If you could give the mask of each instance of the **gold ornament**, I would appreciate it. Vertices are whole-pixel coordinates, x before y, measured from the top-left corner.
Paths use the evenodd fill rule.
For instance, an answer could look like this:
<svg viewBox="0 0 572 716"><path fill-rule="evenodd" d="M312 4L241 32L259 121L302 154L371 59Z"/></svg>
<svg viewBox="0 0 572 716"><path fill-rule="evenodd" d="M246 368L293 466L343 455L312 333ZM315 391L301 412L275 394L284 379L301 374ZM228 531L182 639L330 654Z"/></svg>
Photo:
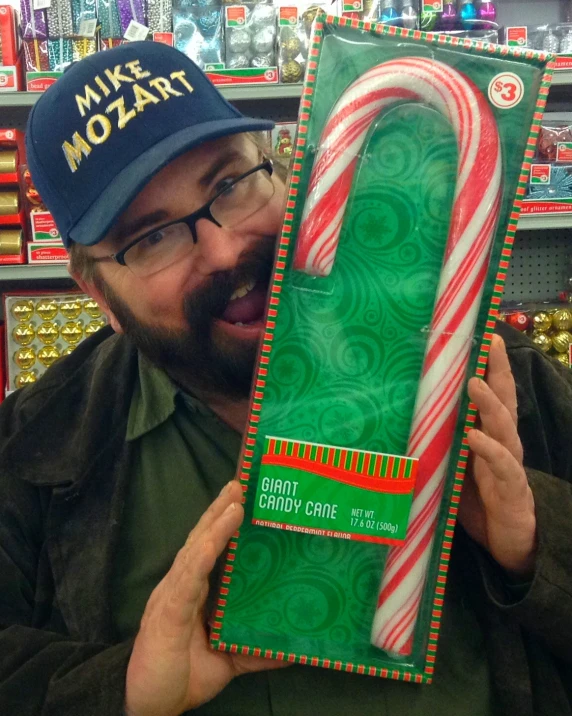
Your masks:
<svg viewBox="0 0 572 716"><path fill-rule="evenodd" d="M552 347L552 341L550 337L546 333L540 332L535 332L532 336L532 342L540 348L543 352L547 353Z"/></svg>
<svg viewBox="0 0 572 716"><path fill-rule="evenodd" d="M563 330L556 333L552 336L552 340L553 346L558 353L568 353L569 347L572 342L572 333Z"/></svg>
<svg viewBox="0 0 572 716"><path fill-rule="evenodd" d="M102 314L101 310L99 306L95 300L91 299L88 299L83 302L83 308L86 313L92 318L99 318Z"/></svg>
<svg viewBox="0 0 572 716"><path fill-rule="evenodd" d="M94 320L89 322L85 328L85 333L86 337L91 336L105 326L105 321L101 320Z"/></svg>
<svg viewBox="0 0 572 716"><path fill-rule="evenodd" d="M57 315L58 309L58 305L56 300L52 298L48 299L42 299L37 303L35 308L36 312L41 318L44 321L51 321Z"/></svg>
<svg viewBox="0 0 572 716"><path fill-rule="evenodd" d="M13 316L17 321L22 322L28 321L32 317L34 310L34 304L32 300L20 300L13 304L11 308L11 312Z"/></svg>
<svg viewBox="0 0 572 716"><path fill-rule="evenodd" d="M506 322L506 318L507 318L506 314L502 312L499 312L498 315L497 320L504 322Z"/></svg>
<svg viewBox="0 0 572 716"><path fill-rule="evenodd" d="M280 45L281 49L283 55L286 60L292 60L299 54L301 50L301 45L300 40L294 33L281 41Z"/></svg>
<svg viewBox="0 0 572 716"><path fill-rule="evenodd" d="M14 341L18 344L22 346L27 346L31 344L35 337L35 330L33 324L20 324L13 329L12 334Z"/></svg>
<svg viewBox="0 0 572 716"><path fill-rule="evenodd" d="M37 330L37 336L42 343L49 345L55 343L59 336L59 328L58 324L50 321L40 324Z"/></svg>
<svg viewBox="0 0 572 716"><path fill-rule="evenodd" d="M83 337L83 325L82 321L69 321L62 327L61 331L61 335L64 340L68 343L74 345L81 341Z"/></svg>
<svg viewBox="0 0 572 716"><path fill-rule="evenodd" d="M552 325L552 318L549 313L545 311L541 311L533 314L533 326L535 331L544 332L548 331Z"/></svg>
<svg viewBox="0 0 572 716"><path fill-rule="evenodd" d="M82 310L82 302L78 299L71 300L65 301L60 304L60 312L68 319L75 319L81 314Z"/></svg>
<svg viewBox="0 0 572 716"><path fill-rule="evenodd" d="M38 352L38 359L44 366L49 367L61 356L60 352L56 346L52 345L48 345L41 348Z"/></svg>
<svg viewBox="0 0 572 716"><path fill-rule="evenodd" d="M567 353L559 353L554 357L561 363L568 368L570 368L570 366L569 357Z"/></svg>
<svg viewBox="0 0 572 716"><path fill-rule="evenodd" d="M26 371L18 374L15 379L15 384L17 388L21 388L28 384L37 382L37 374L33 371Z"/></svg>
<svg viewBox="0 0 572 716"><path fill-rule="evenodd" d="M552 323L555 329L561 331L569 331L572 327L572 311L568 309L557 309L552 315Z"/></svg>
<svg viewBox="0 0 572 716"><path fill-rule="evenodd" d="M23 370L27 370L33 366L36 360L36 355L35 350L31 347L24 347L15 352L13 358L16 365Z"/></svg>
<svg viewBox="0 0 572 716"><path fill-rule="evenodd" d="M282 65L282 83L293 83L301 81L303 73L301 64L295 60L291 60Z"/></svg>
<svg viewBox="0 0 572 716"><path fill-rule="evenodd" d="M69 345L69 346L63 349L61 353L62 356L67 356L71 354L75 349L76 346L74 345Z"/></svg>
<svg viewBox="0 0 572 716"><path fill-rule="evenodd" d="M312 6L305 10L301 17L303 23L307 34L310 35L311 29L312 24L317 14L321 10L320 6Z"/></svg>

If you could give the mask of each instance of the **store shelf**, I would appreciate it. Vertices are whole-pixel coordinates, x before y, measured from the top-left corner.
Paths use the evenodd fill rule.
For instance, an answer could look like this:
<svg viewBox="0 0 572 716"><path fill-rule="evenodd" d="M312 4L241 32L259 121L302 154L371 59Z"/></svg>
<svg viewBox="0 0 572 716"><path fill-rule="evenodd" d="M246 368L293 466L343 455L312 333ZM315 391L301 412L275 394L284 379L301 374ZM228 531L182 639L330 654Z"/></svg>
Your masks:
<svg viewBox="0 0 572 716"><path fill-rule="evenodd" d="M554 72L552 81L552 85L572 85L572 70L560 70Z"/></svg>
<svg viewBox="0 0 572 716"><path fill-rule="evenodd" d="M280 85L272 85L253 86L223 86L218 88L226 99L230 101L271 100L290 98L296 98L301 96L302 84ZM30 107L38 100L42 93L38 92L15 92L13 93L0 93L0 107Z"/></svg>
<svg viewBox="0 0 572 716"><path fill-rule="evenodd" d="M71 280L69 274L65 265L16 265L12 266L0 266L0 282L11 281L22 281L42 279L67 279Z"/></svg>
<svg viewBox="0 0 572 716"><path fill-rule="evenodd" d="M536 215L524 215L520 217L518 225L518 230L532 230L555 229L572 229L572 213L568 214Z"/></svg>

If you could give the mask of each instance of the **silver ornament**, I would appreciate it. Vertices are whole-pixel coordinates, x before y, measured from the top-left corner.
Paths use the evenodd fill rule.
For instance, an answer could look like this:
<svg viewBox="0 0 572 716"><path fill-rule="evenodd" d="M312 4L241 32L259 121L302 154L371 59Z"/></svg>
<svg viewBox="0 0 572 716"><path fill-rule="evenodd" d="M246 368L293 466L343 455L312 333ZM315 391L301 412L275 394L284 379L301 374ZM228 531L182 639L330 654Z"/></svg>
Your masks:
<svg viewBox="0 0 572 716"><path fill-rule="evenodd" d="M250 23L253 29L258 31L259 30L266 27L274 27L275 23L275 9L273 5L259 4L254 7L250 15Z"/></svg>
<svg viewBox="0 0 572 716"><path fill-rule="evenodd" d="M416 29L418 21L418 14L416 10L410 5L407 6L402 9L402 19L403 27L407 29Z"/></svg>
<svg viewBox="0 0 572 716"><path fill-rule="evenodd" d="M235 54L227 57L226 66L229 69L241 69L249 67L249 59L247 55L243 54Z"/></svg>
<svg viewBox="0 0 572 716"><path fill-rule="evenodd" d="M205 8L200 14L197 21L198 26L204 36L212 36L221 25L222 20L221 11L218 9Z"/></svg>
<svg viewBox="0 0 572 716"><path fill-rule="evenodd" d="M274 57L272 53L268 54L263 54L257 55L252 58L250 62L251 66L257 68L261 68L273 66L275 64Z"/></svg>
<svg viewBox="0 0 572 716"><path fill-rule="evenodd" d="M229 48L232 53L239 54L244 53L249 49L251 38L250 33L244 29L234 29L229 35L228 42Z"/></svg>
<svg viewBox="0 0 572 716"><path fill-rule="evenodd" d="M275 33L272 27L266 27L257 31L252 40L252 48L257 53L266 53L270 52L274 49L275 41Z"/></svg>
<svg viewBox="0 0 572 716"><path fill-rule="evenodd" d="M550 28L547 35L543 38L542 48L545 52L556 53L560 52L560 43L559 39Z"/></svg>
<svg viewBox="0 0 572 716"><path fill-rule="evenodd" d="M560 45L560 52L564 54L572 54L572 30L568 30L562 39Z"/></svg>

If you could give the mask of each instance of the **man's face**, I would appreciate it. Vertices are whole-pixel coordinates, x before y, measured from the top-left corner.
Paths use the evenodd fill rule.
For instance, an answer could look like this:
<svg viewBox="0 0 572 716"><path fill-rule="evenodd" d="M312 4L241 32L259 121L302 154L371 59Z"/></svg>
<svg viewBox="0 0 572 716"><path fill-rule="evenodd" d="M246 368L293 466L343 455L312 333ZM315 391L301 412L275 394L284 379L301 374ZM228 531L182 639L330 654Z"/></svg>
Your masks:
<svg viewBox="0 0 572 716"><path fill-rule="evenodd" d="M262 208L234 227L222 228L205 219L196 222L197 244L189 243L189 250L182 259L162 270L142 277L113 261L98 264L104 285L111 321L116 329L124 331L149 358L184 385L236 398L247 397L261 332L276 240L281 226L284 185L274 176L275 193ZM172 162L151 181L123 214L106 239L88 250L93 257L100 257L115 253L143 234L188 215L209 201L225 183L260 163L259 148L245 135L237 135L200 146Z"/></svg>

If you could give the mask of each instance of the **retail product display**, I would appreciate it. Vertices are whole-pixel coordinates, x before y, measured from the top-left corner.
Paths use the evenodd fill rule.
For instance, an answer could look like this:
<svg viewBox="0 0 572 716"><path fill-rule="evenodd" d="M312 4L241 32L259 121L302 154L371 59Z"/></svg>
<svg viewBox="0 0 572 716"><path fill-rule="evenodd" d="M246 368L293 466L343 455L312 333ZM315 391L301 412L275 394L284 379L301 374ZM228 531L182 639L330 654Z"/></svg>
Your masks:
<svg viewBox="0 0 572 716"><path fill-rule="evenodd" d="M24 259L24 229L25 225L24 202L21 197L18 169L25 152L23 134L17 129L0 129L0 264L7 264L22 263Z"/></svg>
<svg viewBox="0 0 572 716"><path fill-rule="evenodd" d="M506 27L504 33L504 42L510 46L528 47L553 53L558 55L556 62L556 70L572 69L572 22L566 23Z"/></svg>
<svg viewBox="0 0 572 716"><path fill-rule="evenodd" d="M528 191L527 202L523 207L523 211L527 213L551 213L572 212L572 116L558 115L560 119L544 119L539 136L535 160L531 167Z"/></svg>
<svg viewBox="0 0 572 716"><path fill-rule="evenodd" d="M500 317L515 328L528 334L532 341L544 352L550 355L567 367L572 367L572 306L565 304L543 304L533 303L507 307L501 312Z"/></svg>
<svg viewBox="0 0 572 716"><path fill-rule="evenodd" d="M272 4L262 3L245 3L240 5L228 5L225 9L225 19L226 69L232 69L241 70L249 68L266 68L275 67L277 63L276 52L276 9Z"/></svg>
<svg viewBox="0 0 572 716"><path fill-rule="evenodd" d="M28 216L28 224L30 228L30 240L27 245L27 253L28 263L53 264L66 264L68 260L68 255L53 218L44 205L41 198L32 181L30 173L26 166L22 166L21 184L26 201L26 212Z"/></svg>
<svg viewBox="0 0 572 716"><path fill-rule="evenodd" d="M19 47L20 43L19 36L19 31L17 27L17 16L13 8L8 5L0 5L0 92L13 92L22 88L21 65Z"/></svg>
<svg viewBox="0 0 572 716"><path fill-rule="evenodd" d="M194 0L190 3L186 0L175 0L173 4L173 14L174 46L192 59L203 69L209 67L220 68L224 66L225 57L224 44L224 12L220 3L198 3Z"/></svg>
<svg viewBox="0 0 572 716"><path fill-rule="evenodd" d="M284 163L289 164L292 156L297 127L297 123L277 123L271 133L271 145L273 154L279 158L284 160Z"/></svg>
<svg viewBox="0 0 572 716"><path fill-rule="evenodd" d="M303 12L296 6L278 8L278 42L279 74L280 82L287 83L301 82L304 75L308 50L309 32L312 23L308 21L308 14L313 13L309 7Z"/></svg>
<svg viewBox="0 0 572 716"><path fill-rule="evenodd" d="M316 51L307 69L288 203L270 294L270 306L255 381L253 401L238 473L246 489L245 518L238 537L231 541L210 640L216 648L378 676L431 681L445 574L454 520L453 497L459 493L466 461L465 431L472 422L463 388L469 374L484 375L490 333L504 274L496 279L500 256L509 253L521 201L513 198L529 167L522 165L525 149L534 146L537 128L529 129L544 107L549 81L546 56L471 46L468 53L454 37L444 46L438 35L428 39L386 24L376 27L319 15L311 45ZM523 90L509 103L499 73Z"/></svg>
<svg viewBox="0 0 572 716"><path fill-rule="evenodd" d="M80 341L102 328L106 323L106 318L94 301L84 294L55 292L34 292L32 293L4 294L4 309L6 336L7 382L7 390L14 390L35 381L59 358L73 351Z"/></svg>

